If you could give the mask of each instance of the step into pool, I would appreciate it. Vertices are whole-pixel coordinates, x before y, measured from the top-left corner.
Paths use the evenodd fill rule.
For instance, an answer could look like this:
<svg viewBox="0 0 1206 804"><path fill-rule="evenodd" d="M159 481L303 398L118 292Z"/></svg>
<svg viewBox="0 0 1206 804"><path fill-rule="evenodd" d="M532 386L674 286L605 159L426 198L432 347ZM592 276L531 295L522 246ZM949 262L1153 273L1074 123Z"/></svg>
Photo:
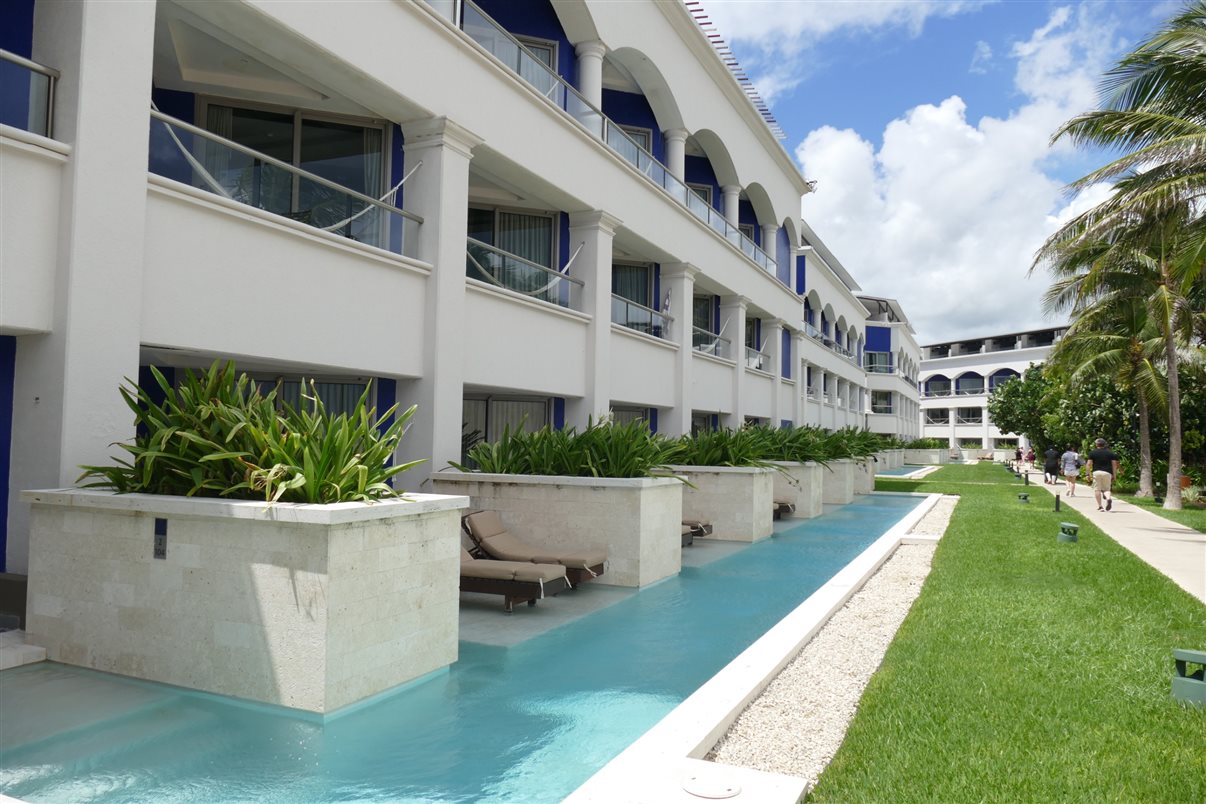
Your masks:
<svg viewBox="0 0 1206 804"><path fill-rule="evenodd" d="M459 661L445 672L324 724L269 709L51 663L23 667L0 673L0 792L32 802L504 802L511 804L558 802L608 762L915 507L924 498L872 494L844 506L828 506L816 520L778 522L774 538L742 548L542 634L507 647L461 641ZM525 616L525 607L508 616L499 609L498 618Z"/></svg>

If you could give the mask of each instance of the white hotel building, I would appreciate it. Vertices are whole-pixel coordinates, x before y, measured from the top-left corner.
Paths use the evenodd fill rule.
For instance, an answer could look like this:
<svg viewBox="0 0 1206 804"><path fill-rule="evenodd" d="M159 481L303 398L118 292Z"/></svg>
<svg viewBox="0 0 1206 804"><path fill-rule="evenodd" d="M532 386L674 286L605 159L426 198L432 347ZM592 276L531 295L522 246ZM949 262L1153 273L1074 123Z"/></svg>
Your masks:
<svg viewBox="0 0 1206 804"><path fill-rule="evenodd" d="M1003 442L1019 443L1019 435L1001 432L992 422L987 408L989 394L1000 383L1023 374L1028 367L1045 362L1053 346L1066 331L1065 326L927 345L923 346L920 371L922 421L922 436L947 439L951 447L985 450L1003 448Z"/></svg>
<svg viewBox="0 0 1206 804"><path fill-rule="evenodd" d="M71 485L84 464L107 463L116 443L133 437L131 417L116 390L123 378L146 378L153 364L169 375L226 357L265 381L317 377L328 402L355 398L371 379L378 407L419 405L402 451L430 462L403 477L409 489L460 456L463 426L494 438L507 423L583 425L601 415L642 416L664 434L746 422L866 426L909 434L910 333L898 310L886 352L903 355L883 390L892 394L891 422L868 395L866 310L851 276L799 218L800 198L810 187L688 9L679 2L460 0L346 2L158 0L8 0L1 11L0 224L0 473L8 490L0 515L8 571L26 569L27 511L18 490Z"/></svg>

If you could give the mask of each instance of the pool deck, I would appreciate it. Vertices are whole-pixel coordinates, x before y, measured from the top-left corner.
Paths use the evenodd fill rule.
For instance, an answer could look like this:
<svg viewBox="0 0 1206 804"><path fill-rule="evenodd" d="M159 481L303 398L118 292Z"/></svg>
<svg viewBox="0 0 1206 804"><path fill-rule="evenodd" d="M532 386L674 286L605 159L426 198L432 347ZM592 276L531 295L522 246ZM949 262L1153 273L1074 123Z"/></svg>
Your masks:
<svg viewBox="0 0 1206 804"><path fill-rule="evenodd" d="M1075 497L1063 496L1064 484L1046 485L1041 482L1042 472L1028 471L1030 485L1061 497L1061 505L1069 507L1086 518L1115 541L1202 602L1206 604L1206 534L1167 519L1117 498L1111 512L1098 511L1091 486L1078 485Z"/></svg>
<svg viewBox="0 0 1206 804"><path fill-rule="evenodd" d="M902 543L936 540L934 536L914 536L909 533L942 495L911 495L925 498L923 502L771 629L568 797L564 804L613 804L617 802L645 802L663 804L687 804L713 798L752 804L795 804L805 794L807 783L801 778L729 766L702 759L742 712L840 608L852 597Z"/></svg>

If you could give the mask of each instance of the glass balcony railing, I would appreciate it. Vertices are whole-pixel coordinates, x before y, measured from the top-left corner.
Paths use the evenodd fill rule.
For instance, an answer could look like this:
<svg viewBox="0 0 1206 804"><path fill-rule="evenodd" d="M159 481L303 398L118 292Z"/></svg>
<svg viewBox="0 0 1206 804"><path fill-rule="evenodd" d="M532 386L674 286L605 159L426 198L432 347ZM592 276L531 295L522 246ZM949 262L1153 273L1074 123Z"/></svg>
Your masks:
<svg viewBox="0 0 1206 804"><path fill-rule="evenodd" d="M769 371L770 357L751 347L745 347L746 367L762 371Z"/></svg>
<svg viewBox="0 0 1206 804"><path fill-rule="evenodd" d="M808 399L816 399L818 395L817 388L810 386L806 390L806 395Z"/></svg>
<svg viewBox="0 0 1206 804"><path fill-rule="evenodd" d="M893 414L893 406L890 404L874 404L873 402L871 412L874 414Z"/></svg>
<svg viewBox="0 0 1206 804"><path fill-rule="evenodd" d="M668 326L673 319L660 312L612 293L612 322L636 331L664 339L668 333Z"/></svg>
<svg viewBox="0 0 1206 804"><path fill-rule="evenodd" d="M152 110L150 124L149 169L151 173L202 189L229 200L303 223L320 230L397 254L410 256L418 241L417 228L423 220L382 200L376 199L156 111Z"/></svg>
<svg viewBox="0 0 1206 804"><path fill-rule="evenodd" d="M597 138L704 223L713 229L753 262L773 276L777 274L777 263L761 248L709 204L701 199L617 124L592 105L575 89L470 0L462 0L458 3L432 2L433 7L450 19L465 33L552 102L572 116Z"/></svg>
<svg viewBox="0 0 1206 804"><path fill-rule="evenodd" d="M880 374L892 374L896 373L895 367L884 365L871 364L865 366L865 370L867 373Z"/></svg>
<svg viewBox="0 0 1206 804"><path fill-rule="evenodd" d="M0 50L0 123L46 137L53 137L53 112L55 84L60 73L30 60L5 50Z"/></svg>
<svg viewBox="0 0 1206 804"><path fill-rule="evenodd" d="M702 353L724 358L730 358L732 346L729 340L700 327L693 327L692 337L694 350Z"/></svg>
<svg viewBox="0 0 1206 804"><path fill-rule="evenodd" d="M474 238L467 238L467 276L520 293L526 296L563 307L570 307L570 285L584 286L582 281L513 254L503 251Z"/></svg>

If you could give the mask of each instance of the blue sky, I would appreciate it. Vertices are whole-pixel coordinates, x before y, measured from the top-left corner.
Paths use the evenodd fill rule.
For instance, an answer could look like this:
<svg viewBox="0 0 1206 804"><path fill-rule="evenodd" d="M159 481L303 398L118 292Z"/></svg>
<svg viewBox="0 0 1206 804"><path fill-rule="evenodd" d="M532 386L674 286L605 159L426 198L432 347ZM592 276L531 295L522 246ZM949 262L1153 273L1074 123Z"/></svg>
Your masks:
<svg viewBox="0 0 1206 804"><path fill-rule="evenodd" d="M1162 0L1084 0L1077 2L1027 0L704 0L705 10L768 102L787 136L784 145L819 188L802 202L802 215L868 292L900 299L922 343L1038 327L1062 322L1041 311L1041 296L1048 282L1041 271L1027 277L1034 251L1061 222L1104 197L1109 187L1093 187L1074 197L1063 186L1102 162L1103 156L1047 145L1058 124L1095 104L1101 74L1182 5Z"/></svg>

